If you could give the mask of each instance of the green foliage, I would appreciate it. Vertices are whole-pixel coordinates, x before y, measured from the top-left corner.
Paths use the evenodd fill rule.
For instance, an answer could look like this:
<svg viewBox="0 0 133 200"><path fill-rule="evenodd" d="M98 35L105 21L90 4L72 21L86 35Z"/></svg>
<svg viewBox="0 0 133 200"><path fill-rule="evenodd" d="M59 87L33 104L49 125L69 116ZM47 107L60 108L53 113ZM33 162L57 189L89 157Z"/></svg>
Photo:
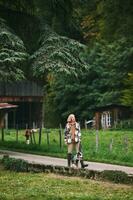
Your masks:
<svg viewBox="0 0 133 200"><path fill-rule="evenodd" d="M34 6L34 1L32 0L27 0L29 1L25 0L14 0L16 1L9 0L3 1L5 0L0 0L0 5L6 8L7 9L8 9L19 12L23 12L31 14L35 13L34 12L35 7Z"/></svg>
<svg viewBox="0 0 133 200"><path fill-rule="evenodd" d="M24 78L24 73L22 69L22 66L28 57L28 55L26 52L26 50L22 41L6 24L4 20L0 18L0 81L3 81L19 80Z"/></svg>
<svg viewBox="0 0 133 200"><path fill-rule="evenodd" d="M73 13L74 18L77 23L76 25L78 25L83 36L86 42L92 43L92 41L96 42L94 41L101 39L101 38L106 40L109 41L117 40L123 37L129 38L132 39L133 30L132 21L132 16L133 4L132 0L126 0L128 1L120 0L109 0L105 1L103 0L99 1L95 0L88 0L84 1L76 0L76 6L75 4L74 7L74 15Z"/></svg>
<svg viewBox="0 0 133 200"><path fill-rule="evenodd" d="M108 180L113 181L115 183L129 183L130 182L128 176L125 172L120 171L106 170L102 172L101 176L105 181L105 179Z"/></svg>
<svg viewBox="0 0 133 200"><path fill-rule="evenodd" d="M108 0L106 1L102 1L103 7L103 21L104 25L103 29L103 33L102 33L105 38L109 40L112 39L117 39L123 37L130 38L131 40L133 32L132 20L132 16L133 4L132 0L126 0L128 1L120 0Z"/></svg>
<svg viewBox="0 0 133 200"><path fill-rule="evenodd" d="M44 0L39 0L34 2L37 8L37 15L39 15L41 16L41 20L44 24L44 22L52 27L53 30L59 34L63 35L70 36L71 30L72 28L70 27L74 25L72 24L71 20L72 10L73 10L71 0L63 1L65 0L48 0L50 1Z"/></svg>
<svg viewBox="0 0 133 200"><path fill-rule="evenodd" d="M83 60L80 54L84 51L85 47L84 45L74 40L70 39L66 37L60 36L51 30L47 27L45 27L45 28L42 35L40 39L40 47L31 57L33 69L33 75L36 77L42 78L43 79L50 71L52 75L58 74L58 76L62 76L62 74L74 76L76 76L76 77L85 70L87 69L87 65L86 64Z"/></svg>
<svg viewBox="0 0 133 200"><path fill-rule="evenodd" d="M133 94L132 96L133 92L133 73L129 73L127 79L125 81L125 86L126 86L123 92L123 95L122 100L123 104L130 106L133 108Z"/></svg>
<svg viewBox="0 0 133 200"><path fill-rule="evenodd" d="M124 38L117 41L110 43L103 41L95 43L92 48L88 48L84 59L85 59L88 64L88 70L80 72L78 78L65 77L65 75L60 76L58 75L53 81L48 90L47 101L47 108L45 109L51 110L51 115L55 115L55 119L57 119L57 116L61 116L63 121L67 116L71 112L76 114L77 118L82 122L84 119L93 118L93 111L97 107L106 105L111 104L120 104L122 99L124 84L124 80L127 76L127 72L132 70L132 45ZM131 88L128 90L131 91ZM131 97L132 99L132 92Z"/></svg>
<svg viewBox="0 0 133 200"><path fill-rule="evenodd" d="M95 43L94 47L90 50L88 52L87 58L90 65L90 73L88 79L92 79L91 85L92 91L91 89L92 96L95 96L97 100L96 105L96 106L107 105L105 104L116 103L120 103L120 101L122 94L122 90L124 86L123 81L125 77L126 79L127 73L128 70L129 72L132 68L132 52L132 45L130 45L125 39L121 39L110 43L108 43L104 41L100 43ZM90 95L91 96L90 92L88 92Z"/></svg>
<svg viewBox="0 0 133 200"><path fill-rule="evenodd" d="M26 172L28 167L28 163L24 160L21 159L9 158L6 156L4 156L2 160L2 162L4 165L6 169L13 171L22 172Z"/></svg>

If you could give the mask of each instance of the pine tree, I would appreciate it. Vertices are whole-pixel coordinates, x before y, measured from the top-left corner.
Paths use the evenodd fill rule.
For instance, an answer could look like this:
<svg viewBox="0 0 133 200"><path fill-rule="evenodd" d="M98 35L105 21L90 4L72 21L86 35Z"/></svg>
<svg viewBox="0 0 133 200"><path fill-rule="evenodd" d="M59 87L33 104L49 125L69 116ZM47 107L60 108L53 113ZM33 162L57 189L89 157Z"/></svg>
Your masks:
<svg viewBox="0 0 133 200"><path fill-rule="evenodd" d="M19 80L24 78L23 65L27 59L28 57L28 55L25 48L22 40L6 25L6 21L1 18L0 19L0 81L12 81Z"/></svg>
<svg viewBox="0 0 133 200"><path fill-rule="evenodd" d="M125 105L130 106L133 108L133 72L131 73L130 74L129 72L128 77L125 81L125 83L126 87L123 91L122 103Z"/></svg>
<svg viewBox="0 0 133 200"><path fill-rule="evenodd" d="M83 59L81 54L83 53L85 49L85 45L82 44L72 39L66 38L68 37L61 36L54 32L48 27L45 27L45 30L44 30L39 42L40 42L40 47L31 57L32 64L33 68L33 75L35 76L43 79L45 75L46 75L50 72L52 74L59 74L57 75L65 74L68 76L77 76L85 70L87 69L87 66Z"/></svg>

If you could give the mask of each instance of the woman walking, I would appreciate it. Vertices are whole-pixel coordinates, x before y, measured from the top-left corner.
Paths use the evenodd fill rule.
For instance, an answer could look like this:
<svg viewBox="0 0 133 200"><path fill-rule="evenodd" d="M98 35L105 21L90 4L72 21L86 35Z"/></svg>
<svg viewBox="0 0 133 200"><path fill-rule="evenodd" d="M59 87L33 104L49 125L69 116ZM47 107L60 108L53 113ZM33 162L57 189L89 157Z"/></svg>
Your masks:
<svg viewBox="0 0 133 200"><path fill-rule="evenodd" d="M81 154L80 148L81 136L80 126L78 122L76 122L75 116L74 114L70 114L67 119L67 122L64 133L65 133L65 144L67 144L68 151L67 156L68 163L68 167L71 167L72 161L73 163L72 154L75 149L76 153L76 158L75 163L78 168L78 162L80 159L81 167L83 168L88 166L83 163L83 156L80 156Z"/></svg>

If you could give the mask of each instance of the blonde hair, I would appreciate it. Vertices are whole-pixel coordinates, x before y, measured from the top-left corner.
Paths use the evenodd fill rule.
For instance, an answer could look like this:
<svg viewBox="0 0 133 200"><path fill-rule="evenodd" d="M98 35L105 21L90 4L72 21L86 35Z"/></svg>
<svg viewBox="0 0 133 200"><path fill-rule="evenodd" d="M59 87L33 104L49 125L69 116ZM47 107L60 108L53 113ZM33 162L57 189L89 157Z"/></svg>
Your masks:
<svg viewBox="0 0 133 200"><path fill-rule="evenodd" d="M70 114L67 119L67 122L71 122L72 121L76 122L75 115L74 114Z"/></svg>

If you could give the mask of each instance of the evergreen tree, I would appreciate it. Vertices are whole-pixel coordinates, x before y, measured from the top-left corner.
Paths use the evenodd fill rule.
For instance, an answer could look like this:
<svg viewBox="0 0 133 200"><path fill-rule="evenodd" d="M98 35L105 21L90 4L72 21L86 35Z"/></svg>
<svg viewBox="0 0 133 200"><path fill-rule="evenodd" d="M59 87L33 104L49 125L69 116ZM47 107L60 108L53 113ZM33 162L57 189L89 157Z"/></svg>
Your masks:
<svg viewBox="0 0 133 200"><path fill-rule="evenodd" d="M123 89L122 103L125 105L130 106L133 110L133 72L131 73L129 73L127 79L125 81L125 86L126 86L124 90Z"/></svg>
<svg viewBox="0 0 133 200"><path fill-rule="evenodd" d="M86 64L82 58L82 55L85 49L85 45L82 44L74 40L70 39L66 37L60 36L47 26L45 26L45 28L41 37L39 41L40 43L40 47L31 57L32 64L33 70L33 75L40 78L44 79L45 77L49 72L54 75L55 73L60 75L64 74L68 76L77 76L85 70L87 69L87 65Z"/></svg>
<svg viewBox="0 0 133 200"><path fill-rule="evenodd" d="M127 72L132 70L132 48L129 44L125 39L121 39L112 43L108 43L104 41L97 43L90 49L89 47L86 53L86 62L89 63L87 71L78 74L78 78L72 79L69 77L65 77L64 75L56 77L56 78L50 86L47 96L47 107L49 111L49 114L51 109L51 115L56 115L55 120L61 115L64 120L70 112L74 112L82 122L83 119L92 119L94 108L111 104L121 104L122 100L123 91L124 85L124 81L128 74ZM129 99L129 94L131 90L131 87L128 88L128 94L126 89L125 92L125 98L127 103L123 102L124 104L128 104L127 100L130 99L130 104L132 97L132 92ZM131 79L130 84L131 86Z"/></svg>
<svg viewBox="0 0 133 200"><path fill-rule="evenodd" d="M0 18L0 81L12 81L19 80L24 78L23 64L24 64L28 57L28 55L24 46L23 42L6 24L5 20L4 20Z"/></svg>

